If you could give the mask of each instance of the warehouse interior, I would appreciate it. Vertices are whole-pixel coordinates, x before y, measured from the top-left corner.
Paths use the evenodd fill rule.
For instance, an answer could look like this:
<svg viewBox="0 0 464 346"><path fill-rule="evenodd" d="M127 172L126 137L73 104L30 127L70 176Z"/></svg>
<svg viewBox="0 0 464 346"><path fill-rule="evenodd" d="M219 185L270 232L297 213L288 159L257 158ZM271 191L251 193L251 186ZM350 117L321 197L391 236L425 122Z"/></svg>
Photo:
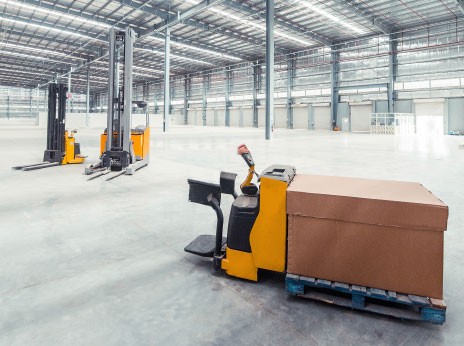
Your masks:
<svg viewBox="0 0 464 346"><path fill-rule="evenodd" d="M464 2L459 0L174 0L166 1L152 0L0 0L0 172L2 199L0 211L1 294L0 345L164 345L335 345L340 344L373 345L463 345L464 301L459 297L464 280L464 243L459 234L464 215L461 205L464 137ZM252 166L236 150L243 142L251 150L258 174L273 164L296 167L296 178L303 174L379 180L378 189L386 189L382 181L419 183L449 209L442 248L443 312L438 326L422 313L420 321L394 317L396 312L382 314L291 295L285 271L260 270L257 283L214 269L211 259L195 256L183 250L198 234L215 234L217 219L212 209L193 203L187 178L218 184L221 172L237 172L236 192ZM149 152L131 174L123 168L121 176L105 169L105 143L111 143L108 128L121 125L127 114L130 128L145 125L139 133ZM63 116L60 136L73 145L75 162L51 164L43 157L53 144L50 118ZM222 194L225 237L234 195ZM115 98L138 106L120 108L121 123L108 120L114 116ZM43 161L47 167L25 171L10 168ZM95 165L97 174L86 168Z"/></svg>

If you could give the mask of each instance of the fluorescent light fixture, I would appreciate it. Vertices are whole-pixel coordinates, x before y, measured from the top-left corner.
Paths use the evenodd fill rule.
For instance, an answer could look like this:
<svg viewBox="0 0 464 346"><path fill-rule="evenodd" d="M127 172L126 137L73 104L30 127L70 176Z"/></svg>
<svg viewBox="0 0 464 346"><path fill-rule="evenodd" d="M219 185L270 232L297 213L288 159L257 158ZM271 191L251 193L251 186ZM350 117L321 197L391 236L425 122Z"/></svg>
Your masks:
<svg viewBox="0 0 464 346"><path fill-rule="evenodd" d="M163 74L164 74L164 72L160 70L150 68L135 66L133 66L133 69L136 70L143 71L148 73ZM98 67L94 66L90 68L92 68L97 70L106 71L107 73L108 69L109 68ZM97 62L104 64L104 62L98 61Z"/></svg>
<svg viewBox="0 0 464 346"><path fill-rule="evenodd" d="M359 34L364 34L362 33L366 32L357 27L353 25L348 23L343 19L337 17L327 12L327 11L315 6L307 1L303 0L298 0L298 3L316 13L346 28Z"/></svg>
<svg viewBox="0 0 464 346"><path fill-rule="evenodd" d="M49 27L38 24L15 20L9 18L1 17L0 19L5 22L9 22L15 24L19 24L30 27L38 29L50 31L61 35L65 34L66 35L70 35L74 36L88 40L93 40L100 41L106 43L108 43L106 41L96 38L92 38L88 36L75 32Z"/></svg>
<svg viewBox="0 0 464 346"><path fill-rule="evenodd" d="M111 25L92 20L86 19L78 16L57 12L50 9L45 9L38 6L35 6L12 0L0 0L0 3L6 4L7 6L11 6L17 8L23 9L27 9L33 12L36 12L46 14L47 16L51 15L60 18L65 18L72 21L78 21L85 24L96 26L101 28L110 29Z"/></svg>
<svg viewBox="0 0 464 346"><path fill-rule="evenodd" d="M224 17L225 18L229 18L247 25L255 28L263 32L267 31L266 30L265 26L254 22L251 20L242 18L231 13L227 11L221 10L211 7L210 7L205 10L215 13ZM315 44L313 42L309 41L298 38L288 34L278 29L274 28L274 35L279 36L306 46ZM185 1L195 5L199 4L199 1L193 0L187 0Z"/></svg>
<svg viewBox="0 0 464 346"><path fill-rule="evenodd" d="M67 57L68 55L69 54L57 52L55 51L45 50L37 48L19 45L5 42L0 42L0 46L4 46L8 48L13 48L20 49L43 54L52 55L63 57ZM69 58L73 59L86 60L85 58L78 57L74 57L70 55L69 56Z"/></svg>
<svg viewBox="0 0 464 346"><path fill-rule="evenodd" d="M20 70L22 71L14 71L14 73L23 74L38 75L42 75L42 73L26 71L24 70ZM6 72L11 74L13 71L10 69L8 69L0 68L0 72Z"/></svg>
<svg viewBox="0 0 464 346"><path fill-rule="evenodd" d="M33 55L29 54L25 54L14 52L6 51L2 49L1 51L0 49L0 56L3 54L13 56L22 57L28 59L32 59L50 62L61 63L71 65L73 65L73 63L63 61L59 61L46 58Z"/></svg>
<svg viewBox="0 0 464 346"><path fill-rule="evenodd" d="M198 64L213 66L214 64L204 61L181 56L174 54L170 54L171 57L177 59L186 61ZM136 50L140 50L149 52L156 55L163 56L164 56L164 52L159 51L146 48L139 48L135 47Z"/></svg>
<svg viewBox="0 0 464 346"><path fill-rule="evenodd" d="M244 60L242 59L237 57L222 53L211 50L206 49L178 42L173 41L169 41L172 46L176 46L196 51L203 53L220 57L226 59L238 61ZM163 39L156 37L150 36L150 38L154 40L159 42L164 43L164 39Z"/></svg>

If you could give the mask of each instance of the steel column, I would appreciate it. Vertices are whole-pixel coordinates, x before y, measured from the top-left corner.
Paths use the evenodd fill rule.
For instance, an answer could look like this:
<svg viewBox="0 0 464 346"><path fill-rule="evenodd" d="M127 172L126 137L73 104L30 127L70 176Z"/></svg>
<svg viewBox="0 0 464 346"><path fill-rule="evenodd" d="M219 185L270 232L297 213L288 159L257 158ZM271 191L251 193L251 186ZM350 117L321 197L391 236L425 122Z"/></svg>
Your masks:
<svg viewBox="0 0 464 346"><path fill-rule="evenodd" d="M168 117L170 110L170 27L166 25L165 32L165 50L164 73L164 102L163 125L163 132L166 132L169 124L169 117Z"/></svg>
<svg viewBox="0 0 464 346"><path fill-rule="evenodd" d="M266 0L266 107L265 130L265 137L267 140L271 139L271 134L274 123L274 0Z"/></svg>
<svg viewBox="0 0 464 346"><path fill-rule="evenodd" d="M293 84L295 76L295 59L293 54L292 54L288 56L287 61L287 128L292 130L293 126L293 100L292 96Z"/></svg>
<svg viewBox="0 0 464 346"><path fill-rule="evenodd" d="M188 125L188 115L189 99L191 91L191 77L188 75L187 74L184 78L184 108L183 112L184 118L184 124L187 125Z"/></svg>
<svg viewBox="0 0 464 346"><path fill-rule="evenodd" d="M86 126L89 126L90 108L90 66L88 66L87 69L87 81L86 100Z"/></svg>
<svg viewBox="0 0 464 346"><path fill-rule="evenodd" d="M258 99L258 95L261 89L262 73L262 71L261 62L257 61L253 66L253 126L257 128L259 126L258 111L258 106L260 103Z"/></svg>
<svg viewBox="0 0 464 346"><path fill-rule="evenodd" d="M226 68L225 81L225 126L229 127L230 125L230 108L231 104L230 100L231 84L232 76L232 72L229 67Z"/></svg>
<svg viewBox="0 0 464 346"><path fill-rule="evenodd" d="M206 73L204 74L203 75L203 81L202 102L202 122L203 126L206 126L206 119L207 101L207 97L208 87L209 77Z"/></svg>
<svg viewBox="0 0 464 346"><path fill-rule="evenodd" d="M73 70L72 66L69 74L68 77L68 85L67 87L68 91L67 99L68 103L68 107L67 107L71 113L73 111L72 96L70 98L70 95L72 95L71 84L71 77Z"/></svg>
<svg viewBox="0 0 464 346"><path fill-rule="evenodd" d="M395 84L397 76L398 64L397 54L398 50L398 43L397 38L399 37L395 34L390 34L389 37L389 81L387 90L388 92L388 112L393 114L394 110L394 102L396 101L397 97L395 89Z"/></svg>
<svg viewBox="0 0 464 346"><path fill-rule="evenodd" d="M331 109L332 129L335 129L337 122L337 117L339 98L339 67L340 53L336 46L332 46L331 49Z"/></svg>

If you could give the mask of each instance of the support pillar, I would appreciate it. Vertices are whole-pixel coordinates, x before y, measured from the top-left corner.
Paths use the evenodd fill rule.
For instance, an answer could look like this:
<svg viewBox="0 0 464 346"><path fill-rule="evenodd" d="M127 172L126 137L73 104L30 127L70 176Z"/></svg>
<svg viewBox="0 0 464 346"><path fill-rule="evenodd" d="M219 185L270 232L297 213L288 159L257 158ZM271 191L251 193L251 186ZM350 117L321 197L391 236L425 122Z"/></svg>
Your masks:
<svg viewBox="0 0 464 346"><path fill-rule="evenodd" d="M209 88L209 75L205 73L204 75L203 73L203 82L202 80L203 85L202 99L202 122L203 126L206 126L206 121L207 101L207 95Z"/></svg>
<svg viewBox="0 0 464 346"><path fill-rule="evenodd" d="M188 115L189 101L191 90L191 77L188 75L187 74L184 78L184 108L183 112L184 118L184 124L187 125L188 125Z"/></svg>
<svg viewBox="0 0 464 346"><path fill-rule="evenodd" d="M262 66L260 61L257 61L253 66L253 86L254 84L253 91L253 126L257 128L259 126L258 111L258 107L260 103L258 99L258 95L261 90L262 74Z"/></svg>
<svg viewBox="0 0 464 346"><path fill-rule="evenodd" d="M230 98L231 87L232 79L232 72L229 67L226 68L225 85L225 126L228 127L230 126L230 109L231 105Z"/></svg>
<svg viewBox="0 0 464 346"><path fill-rule="evenodd" d="M265 131L265 138L270 141L271 138L271 134L274 123L274 0L266 0L266 108Z"/></svg>
<svg viewBox="0 0 464 346"><path fill-rule="evenodd" d="M394 113L394 104L397 98L395 88L395 84L397 76L398 62L397 57L398 47L397 34L390 34L389 37L389 80L387 92L388 92L388 113Z"/></svg>
<svg viewBox="0 0 464 346"><path fill-rule="evenodd" d="M72 91L71 87L72 87L71 81L73 69L72 66L68 76L68 93L67 97L68 103L68 107L67 107L70 112L74 111L73 110L72 96Z"/></svg>
<svg viewBox="0 0 464 346"><path fill-rule="evenodd" d="M165 30L165 49L164 72L164 103L163 124L163 132L166 132L169 123L170 103L170 28L168 25Z"/></svg>
<svg viewBox="0 0 464 346"><path fill-rule="evenodd" d="M90 66L87 66L87 72L86 99L86 124L87 128L89 126L90 110Z"/></svg>
<svg viewBox="0 0 464 346"><path fill-rule="evenodd" d="M332 130L337 126L337 118L339 98L339 67L340 53L337 46L332 46L331 49L331 108Z"/></svg>
<svg viewBox="0 0 464 346"><path fill-rule="evenodd" d="M292 96L293 87L295 75L295 58L293 54L292 54L288 56L287 61L287 128L289 129L293 129L293 104L294 102Z"/></svg>

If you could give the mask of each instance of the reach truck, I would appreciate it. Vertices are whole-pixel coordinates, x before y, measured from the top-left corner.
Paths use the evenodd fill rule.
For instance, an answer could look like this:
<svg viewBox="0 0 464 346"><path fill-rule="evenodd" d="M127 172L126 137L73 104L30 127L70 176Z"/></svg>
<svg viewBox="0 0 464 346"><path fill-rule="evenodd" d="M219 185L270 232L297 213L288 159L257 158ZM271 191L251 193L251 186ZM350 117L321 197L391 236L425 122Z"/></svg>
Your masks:
<svg viewBox="0 0 464 346"><path fill-rule="evenodd" d="M149 161L149 149L150 137L149 116L147 111L145 125L141 125L131 130L132 108L133 104L147 108L146 103L132 100L132 84L133 52L135 40L135 31L128 27L123 31L118 31L111 27L109 33L109 64L108 97L107 126L100 138L100 162L86 167L85 174L92 175L88 180L97 178L113 172L106 180L111 180L124 174L131 175L140 169L147 166ZM123 77L120 81L120 64L124 64Z"/></svg>
<svg viewBox="0 0 464 346"><path fill-rule="evenodd" d="M48 90L48 111L47 134L47 143L42 163L31 164L11 167L16 170L28 171L68 164L82 164L85 160L85 156L80 155L80 144L76 142L75 137L76 130L69 131L65 129L66 108L67 88L64 84L50 83Z"/></svg>

